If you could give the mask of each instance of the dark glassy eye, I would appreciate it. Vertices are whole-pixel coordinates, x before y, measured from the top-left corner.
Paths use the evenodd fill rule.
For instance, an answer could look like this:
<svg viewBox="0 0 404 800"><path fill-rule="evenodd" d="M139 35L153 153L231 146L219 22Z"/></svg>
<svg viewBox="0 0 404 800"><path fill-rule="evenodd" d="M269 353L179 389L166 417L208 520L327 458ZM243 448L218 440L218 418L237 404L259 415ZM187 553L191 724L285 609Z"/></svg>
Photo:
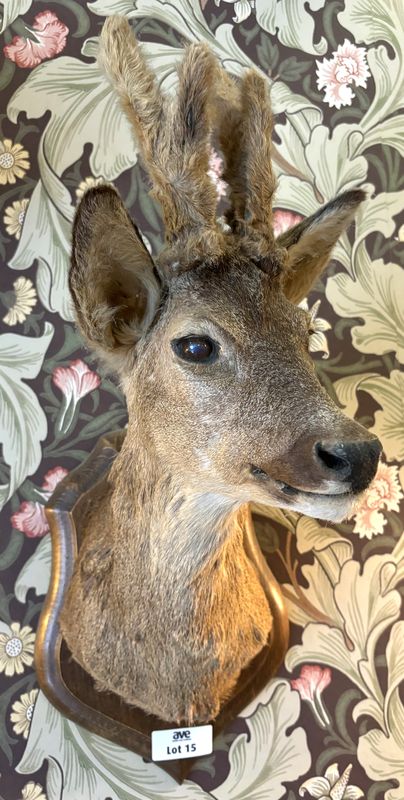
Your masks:
<svg viewBox="0 0 404 800"><path fill-rule="evenodd" d="M207 337L190 336L175 340L172 344L175 353L182 359L189 362L203 364L211 363L217 359L218 353L218 347L214 341Z"/></svg>

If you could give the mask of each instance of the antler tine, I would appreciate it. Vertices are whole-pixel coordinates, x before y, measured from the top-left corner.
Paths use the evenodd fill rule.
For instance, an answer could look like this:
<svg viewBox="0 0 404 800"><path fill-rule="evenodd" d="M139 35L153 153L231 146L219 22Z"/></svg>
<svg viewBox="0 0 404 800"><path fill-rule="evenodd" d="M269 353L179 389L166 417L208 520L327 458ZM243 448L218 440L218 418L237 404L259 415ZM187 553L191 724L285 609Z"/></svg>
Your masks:
<svg viewBox="0 0 404 800"><path fill-rule="evenodd" d="M152 157L156 136L156 130L163 112L164 98L162 93L157 85L154 74L149 68L142 54L129 22L125 17L117 16L111 16L106 19L101 32L98 61L119 95L121 105L133 128L138 143L146 161Z"/></svg>
<svg viewBox="0 0 404 800"><path fill-rule="evenodd" d="M219 117L219 138L226 162L224 178L230 185L230 195L231 207L228 213L229 222L235 232L241 234L249 240L256 255L264 256L276 250L273 226L272 201L276 185L271 162L272 136L272 116L267 85L267 81L256 72L250 69L237 85L223 70L216 112Z"/></svg>
<svg viewBox="0 0 404 800"><path fill-rule="evenodd" d="M266 245L273 249L274 243L272 201L276 186L276 182L272 168L271 158L273 121L266 80L256 72L250 70L244 77L241 88L242 110L244 125L243 154L247 200L246 205L249 216L249 227L262 238L262 246L265 251Z"/></svg>
<svg viewBox="0 0 404 800"><path fill-rule="evenodd" d="M211 120L210 101L218 67L215 57L206 44L193 44L187 47L182 61L178 69L179 81L177 96L174 101L164 95L157 85L155 77L145 60L127 19L123 17L110 17L105 22L101 36L100 61L120 96L122 106L133 128L148 171L153 183L153 194L161 204L164 218L167 243L172 246L167 247L159 260L162 267L179 258L184 266L196 258L214 257L221 252L223 235L216 222L216 189L208 175L210 150Z"/></svg>

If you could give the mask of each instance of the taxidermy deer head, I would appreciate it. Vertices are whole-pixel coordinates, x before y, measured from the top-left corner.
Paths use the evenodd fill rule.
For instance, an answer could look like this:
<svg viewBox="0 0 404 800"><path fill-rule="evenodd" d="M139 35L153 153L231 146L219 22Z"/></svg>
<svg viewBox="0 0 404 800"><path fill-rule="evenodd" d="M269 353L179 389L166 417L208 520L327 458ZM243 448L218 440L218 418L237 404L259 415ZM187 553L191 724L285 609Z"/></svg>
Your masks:
<svg viewBox="0 0 404 800"><path fill-rule="evenodd" d="M79 205L74 226L70 284L80 330L89 344L118 373L127 400L129 419L125 443L110 473L111 492L103 507L94 510L64 616L65 635L74 654L105 688L113 689L127 700L168 719L201 720L214 716L241 669L264 645L272 622L256 577L242 550L242 505L251 501L290 509L332 521L342 520L375 474L381 449L377 439L343 414L319 384L308 349L312 320L298 305L327 264L333 247L365 196L359 189L344 193L276 239L272 227L275 181L271 164L272 119L266 79L251 70L239 82L226 75L205 43L188 46L178 70L177 97L164 97L125 18L110 17L102 28L100 61L117 92L134 133L164 216L166 245L154 263L114 188L104 186L88 191ZM208 175L212 130L217 135L224 158L229 194L228 227L216 220L216 189ZM113 646L113 664L104 665L98 637ZM189 653L188 672L181 672L181 647Z"/></svg>

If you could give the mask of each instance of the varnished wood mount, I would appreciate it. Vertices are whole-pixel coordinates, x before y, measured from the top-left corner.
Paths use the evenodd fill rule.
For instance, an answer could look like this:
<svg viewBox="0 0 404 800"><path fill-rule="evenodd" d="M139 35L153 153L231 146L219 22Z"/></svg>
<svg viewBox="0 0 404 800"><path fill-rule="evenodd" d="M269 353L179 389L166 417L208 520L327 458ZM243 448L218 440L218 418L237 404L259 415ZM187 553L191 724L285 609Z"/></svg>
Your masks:
<svg viewBox="0 0 404 800"><path fill-rule="evenodd" d="M81 543L81 521L86 515L86 511L105 491L108 471L122 444L126 432L118 431L101 438L96 447L83 464L69 474L58 486L47 505L46 512L52 539L52 568L50 585L38 626L35 649L35 663L39 685L51 703L69 719L91 731L132 751L147 759L151 759L151 731L175 727L176 723L165 722L125 703L114 693L96 692L92 678L73 659L59 630L59 618ZM280 589L261 552L255 534L253 522L250 514L245 537L245 548L259 575L273 616L273 627L267 644L242 673L231 697L222 708L213 725L214 737L253 699L276 673L285 656L289 637L288 619ZM174 761L155 762L179 782L186 777L194 762L193 758Z"/></svg>

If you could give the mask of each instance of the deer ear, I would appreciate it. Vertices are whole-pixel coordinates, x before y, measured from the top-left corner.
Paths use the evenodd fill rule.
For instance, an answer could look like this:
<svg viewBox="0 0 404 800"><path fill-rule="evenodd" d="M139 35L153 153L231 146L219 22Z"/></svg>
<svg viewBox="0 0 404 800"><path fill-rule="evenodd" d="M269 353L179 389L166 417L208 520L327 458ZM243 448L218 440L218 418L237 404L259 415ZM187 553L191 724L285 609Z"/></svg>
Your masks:
<svg viewBox="0 0 404 800"><path fill-rule="evenodd" d="M278 245L288 250L288 265L283 278L283 290L288 299L295 303L299 303L307 294L329 261L332 249L342 233L353 219L360 203L367 197L363 190L357 189L342 194L331 201L321 208L315 213L284 233L276 240Z"/></svg>
<svg viewBox="0 0 404 800"><path fill-rule="evenodd" d="M154 316L160 297L160 285L153 261L140 237L138 230L129 217L121 200L113 187L105 185L90 189L84 196L77 210L73 228L72 256L69 282L79 328L90 346L116 369L122 366L128 354L134 350L134 346L148 327Z"/></svg>

